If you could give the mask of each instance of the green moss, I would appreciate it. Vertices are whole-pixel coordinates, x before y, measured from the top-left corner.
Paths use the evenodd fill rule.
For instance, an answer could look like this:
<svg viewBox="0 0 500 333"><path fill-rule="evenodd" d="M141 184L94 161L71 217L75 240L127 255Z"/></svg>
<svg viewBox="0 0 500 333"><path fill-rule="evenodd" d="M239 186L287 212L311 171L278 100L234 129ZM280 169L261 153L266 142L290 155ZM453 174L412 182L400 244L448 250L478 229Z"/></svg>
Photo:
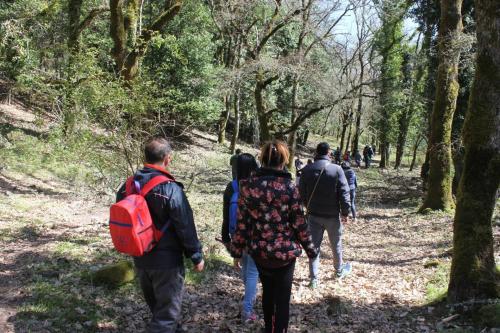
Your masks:
<svg viewBox="0 0 500 333"><path fill-rule="evenodd" d="M500 328L500 303L495 303L497 304L492 304L486 305L480 308L474 316L475 321L482 326L486 326L492 328Z"/></svg>
<svg viewBox="0 0 500 333"><path fill-rule="evenodd" d="M448 286L449 282L450 268L450 262L438 262L434 269L435 270L432 276L429 280L426 285L426 293L425 297L428 304L435 304L440 303L446 300Z"/></svg>
<svg viewBox="0 0 500 333"><path fill-rule="evenodd" d="M94 282L114 288L124 284L132 281L135 277L135 272L134 268L133 263L127 260L123 260L118 263L106 266L100 269L94 273L92 277Z"/></svg>

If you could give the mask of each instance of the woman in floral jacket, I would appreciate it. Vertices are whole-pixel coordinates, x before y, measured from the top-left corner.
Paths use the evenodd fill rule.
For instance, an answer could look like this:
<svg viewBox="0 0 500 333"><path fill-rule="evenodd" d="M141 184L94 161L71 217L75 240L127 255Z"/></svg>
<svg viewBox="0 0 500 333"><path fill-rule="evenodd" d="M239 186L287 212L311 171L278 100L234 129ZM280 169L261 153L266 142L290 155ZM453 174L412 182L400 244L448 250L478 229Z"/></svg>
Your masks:
<svg viewBox="0 0 500 333"><path fill-rule="evenodd" d="M288 328L290 295L296 258L300 256L303 247L309 257L313 258L317 256L317 249L315 249L308 229L298 191L288 172L284 171L284 167L289 158L288 148L284 142L274 141L265 144L262 148L260 156L263 167L258 171L256 176L240 182L240 194L238 206L238 224L231 246L231 253L235 260L235 266L240 267L240 259L245 251L251 255L256 264L263 289L262 304L264 315L266 333L285 333Z"/></svg>

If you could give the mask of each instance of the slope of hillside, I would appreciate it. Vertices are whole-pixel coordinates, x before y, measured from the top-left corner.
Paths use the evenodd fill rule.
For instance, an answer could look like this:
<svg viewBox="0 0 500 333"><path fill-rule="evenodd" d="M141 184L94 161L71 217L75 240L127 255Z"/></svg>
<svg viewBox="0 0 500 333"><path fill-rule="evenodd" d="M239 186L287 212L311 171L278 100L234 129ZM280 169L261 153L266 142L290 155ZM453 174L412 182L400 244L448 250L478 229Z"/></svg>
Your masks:
<svg viewBox="0 0 500 333"><path fill-rule="evenodd" d="M102 175L83 145L78 149L54 147L56 140L48 137L47 124L19 106L0 105L0 243L4 253L0 258L0 332L137 332L143 330L149 313L135 282L113 290L95 284L90 277L92 272L103 265L125 258L113 251L107 227L107 209L113 198L113 188L120 180L118 175ZM353 263L354 274L341 282L334 278L331 252L326 241L323 246L320 287L314 291L307 288L308 276L307 259L301 257L296 268L291 309L291 332L434 332L453 326L468 328L467 324L455 320L441 321L450 314L427 304L431 297L438 297L446 286L446 273L450 260L452 221L450 216L437 214L424 216L415 213L421 198L421 183L416 173L388 171L382 173L373 168L357 170L360 183L358 194L359 220L346 227L344 240L345 258ZM243 289L238 274L230 265L231 260L223 247L214 240L219 234L222 217L222 191L230 179L229 156L226 149L217 145L213 135L194 130L187 141L175 143L176 152L172 172L185 184L207 260L207 270L201 274L188 273L186 293L183 306L183 325L188 332L256 332L256 327L243 327L238 319L239 303ZM499 245L500 239L498 226L494 232ZM243 150L255 153L254 149L243 145Z"/></svg>

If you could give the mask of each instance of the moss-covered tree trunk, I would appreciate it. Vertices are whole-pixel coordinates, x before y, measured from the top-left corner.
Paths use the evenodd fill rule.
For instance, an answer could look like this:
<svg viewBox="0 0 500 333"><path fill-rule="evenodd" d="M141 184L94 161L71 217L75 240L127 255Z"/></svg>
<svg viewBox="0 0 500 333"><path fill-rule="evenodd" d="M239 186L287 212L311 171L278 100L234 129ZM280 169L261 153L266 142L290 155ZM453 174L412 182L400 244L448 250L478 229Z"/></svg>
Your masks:
<svg viewBox="0 0 500 333"><path fill-rule="evenodd" d="M459 40L462 29L462 21L461 10L462 0L441 0L441 16L438 40L439 64L436 85L436 95L431 122L431 135L429 145L429 160L430 164L427 194L422 209L443 210L451 210L454 206L452 195L452 178L451 167L452 163L451 152L451 127L459 89L458 80L458 68L460 52Z"/></svg>
<svg viewBox="0 0 500 333"><path fill-rule="evenodd" d="M146 52L147 46L154 34L162 30L177 14L181 8L183 0L165 0L162 11L157 17L152 20L151 24L138 32L138 23L140 12L140 0L109 0L110 20L110 34L113 41L112 55L115 61L117 71L129 86L139 73L139 62Z"/></svg>
<svg viewBox="0 0 500 333"><path fill-rule="evenodd" d="M231 103L232 97L229 93L224 96L224 109L221 113L220 118L219 116L218 137L218 143L222 145L225 141L225 135L227 124L229 117L231 109Z"/></svg>
<svg viewBox="0 0 500 333"><path fill-rule="evenodd" d="M239 135L240 125L240 110L241 92L240 83L238 83L236 88L236 92L234 98L234 113L235 121L233 133L231 141L230 148L231 154L235 153L236 146Z"/></svg>
<svg viewBox="0 0 500 333"><path fill-rule="evenodd" d="M469 106L464 125L463 133L465 149L465 164L458 191L457 206L454 222L453 256L448 296L450 302L459 302L471 299L499 297L498 280L495 271L492 228L491 220L500 183L500 27L500 2L496 0L476 0L477 44L477 62L474 82L469 101Z"/></svg>

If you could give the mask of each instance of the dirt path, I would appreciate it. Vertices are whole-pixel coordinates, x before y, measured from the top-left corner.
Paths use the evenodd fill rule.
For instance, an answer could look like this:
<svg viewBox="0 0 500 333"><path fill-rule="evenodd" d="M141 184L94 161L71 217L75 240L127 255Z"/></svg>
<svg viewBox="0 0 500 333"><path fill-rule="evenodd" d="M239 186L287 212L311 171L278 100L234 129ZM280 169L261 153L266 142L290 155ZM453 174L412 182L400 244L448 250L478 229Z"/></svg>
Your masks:
<svg viewBox="0 0 500 333"><path fill-rule="evenodd" d="M450 246L451 223L448 217L425 219L412 213L415 195L418 201L418 179L404 176L383 175L384 182L376 171L366 172L362 170L358 176L361 180L358 203L360 218L346 228L344 242L345 258L353 263L353 275L342 281L334 280L332 256L326 241L323 246L320 287L312 292L308 287L308 271L306 257L300 259L296 270L293 291L291 327L293 331L330 332L333 328L338 332L376 332L425 331L435 325L425 320L425 310L421 306L429 273L422 266L430 258L441 257ZM0 290L2 297L0 304L0 331L5 332L20 332L29 327L34 331L52 331L53 319L48 315L38 316L34 310L26 311L26 304L40 304L32 301L38 297L35 290L40 282L57 283L65 278L66 261L75 260L86 264L81 251L94 255L100 245L109 247L106 225L106 206L75 198L73 194L61 193L44 194L38 187L36 180L32 179L23 184L3 172L2 179L12 181L3 187L0 224L2 235L0 242L5 254L0 260ZM250 331L255 329L241 327L237 318L242 287L236 272L222 260L211 259L212 268L205 278L197 284L188 285L184 312L184 324L189 332ZM101 323L93 328L102 331L132 332L144 325L143 320L148 314L140 298L127 305L140 313L122 322ZM102 302L112 307L121 306L124 302L110 297ZM210 244L210 252L223 256L225 251ZM96 262L86 263L89 267L108 260L102 258ZM81 322L75 327L87 331ZM76 294L86 295L83 290L77 290Z"/></svg>
<svg viewBox="0 0 500 333"><path fill-rule="evenodd" d="M79 188L75 190L70 183L48 173L42 177L0 164L0 247L3 251L0 261L0 332L139 332L144 330L149 314L137 285L132 283L113 290L94 284L90 276L97 267L125 258L113 252L107 228L107 209L112 198ZM427 265L431 259L444 267L449 264L452 226L451 217L437 214L425 216L415 214L421 195L419 178L414 173L389 171L381 173L375 168L368 170L358 170L359 187L357 197L359 220L346 226L344 240L344 258L353 264L353 274L341 282L334 278L332 255L326 237L322 247L320 285L315 291L308 288L308 263L305 257L300 258L296 267L291 309L290 332L437 332L439 317L432 307L424 306L427 282L437 273L436 265ZM178 146L176 175L189 186L188 196L193 207L198 230L206 251L207 269L203 275L188 273L182 323L188 332L257 332L257 327L243 327L238 318L240 299L244 290L238 274L230 265L231 260L221 245L214 241L220 230L222 192L229 178L226 154L221 152L210 135L198 133L187 147L186 153ZM15 125L29 136L33 128L32 123ZM1 124L2 136L18 130ZM4 117L16 117L15 109L3 110ZM496 226L495 235L500 245L499 230ZM193 162L192 156L197 156L200 161ZM256 307L260 313L260 297ZM200 169L204 173L196 176Z"/></svg>

